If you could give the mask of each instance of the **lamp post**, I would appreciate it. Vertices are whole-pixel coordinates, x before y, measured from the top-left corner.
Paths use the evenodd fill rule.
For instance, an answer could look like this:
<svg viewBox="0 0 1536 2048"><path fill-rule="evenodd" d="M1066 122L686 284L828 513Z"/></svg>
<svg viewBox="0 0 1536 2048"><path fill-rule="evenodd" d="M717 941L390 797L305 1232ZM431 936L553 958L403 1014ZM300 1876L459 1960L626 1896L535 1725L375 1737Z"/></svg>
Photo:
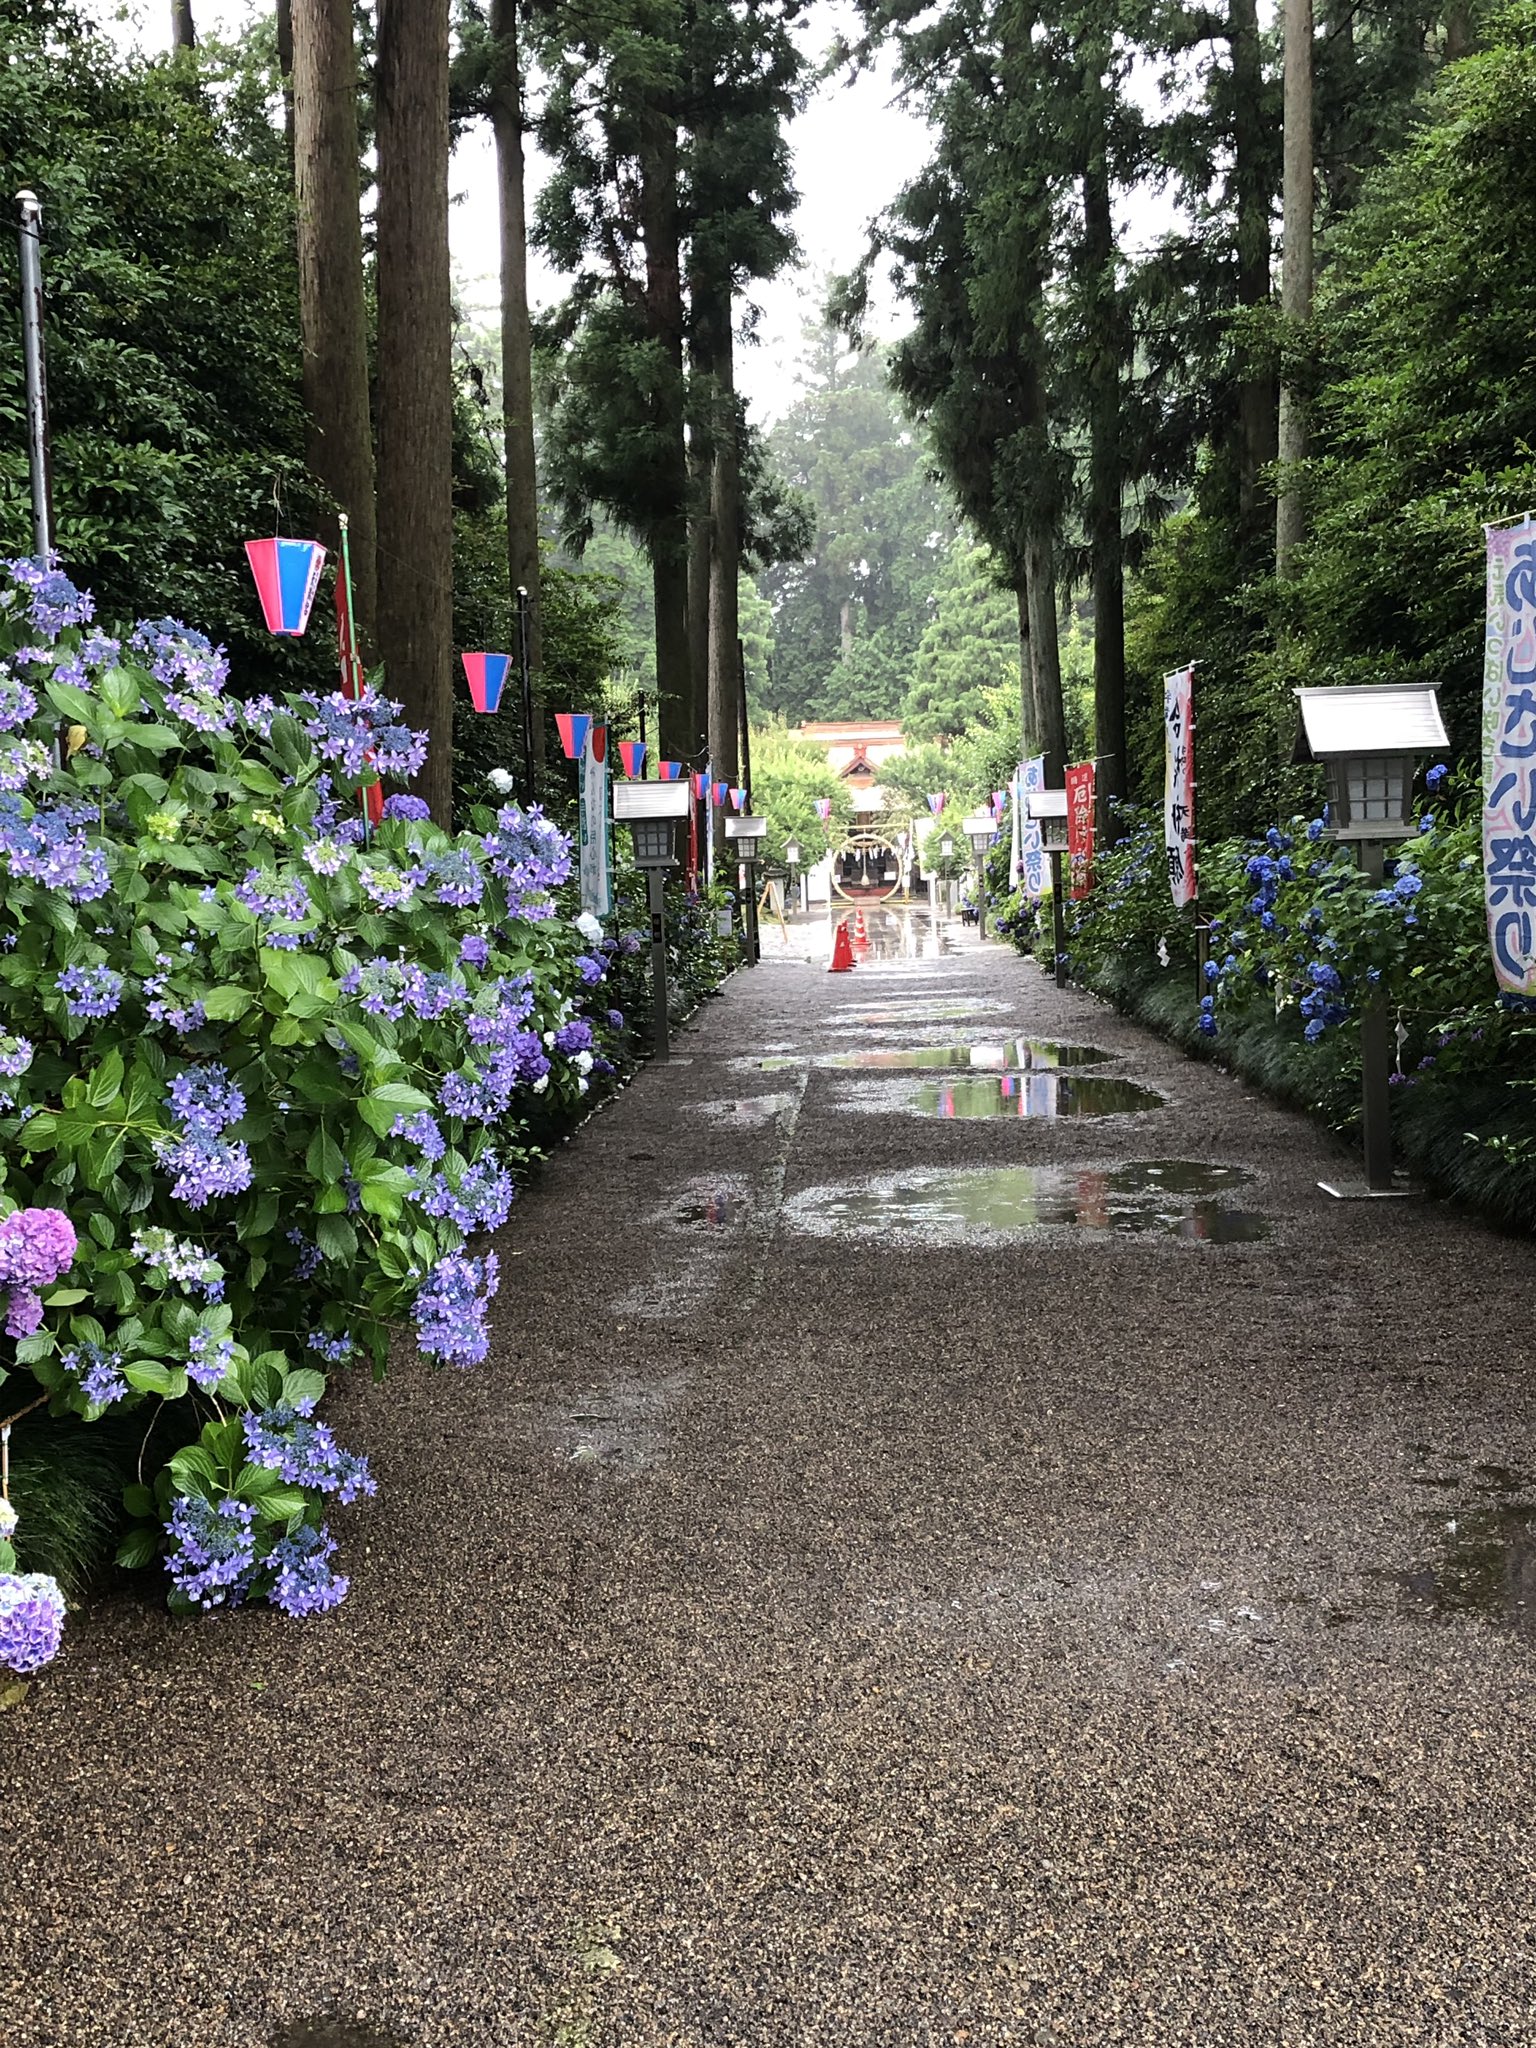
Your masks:
<svg viewBox="0 0 1536 2048"><path fill-rule="evenodd" d="M791 838L786 844L785 851L786 862L789 872L789 886L797 907L804 908L800 899L801 880L798 871L800 866L802 849L796 839Z"/></svg>
<svg viewBox="0 0 1536 2048"><path fill-rule="evenodd" d="M940 839L939 847L945 891L946 914L952 917L954 913L953 878L952 865L956 848L955 840L951 833L945 832Z"/></svg>
<svg viewBox="0 0 1536 2048"><path fill-rule="evenodd" d="M1066 987L1066 944L1062 873L1063 859L1068 850L1069 836L1067 793L1064 788L1035 790L1026 794L1027 815L1040 826L1042 842L1051 863L1054 976L1058 987Z"/></svg>
<svg viewBox="0 0 1536 2048"><path fill-rule="evenodd" d="M654 1051L664 1057L670 1050L664 893L665 871L676 864L676 827L687 815L691 799L691 784L682 780L671 782L617 782L613 788L613 820L631 828L636 864L647 877L652 953Z"/></svg>
<svg viewBox="0 0 1536 2048"><path fill-rule="evenodd" d="M738 859L747 870L747 885L745 893L748 955L749 964L758 964L761 955L757 910L756 865L768 829L768 819L743 813L725 818L725 836L728 846L736 847Z"/></svg>
<svg viewBox="0 0 1536 2048"><path fill-rule="evenodd" d="M1447 739L1434 686L1371 685L1297 689L1301 726L1296 759L1323 764L1328 798L1328 833L1337 840L1358 845L1361 870L1369 881L1383 884L1387 846L1414 834L1411 801L1416 758L1445 747ZM1403 1193L1393 1182L1390 1110L1391 1032L1386 1001L1379 994L1366 1000L1361 1017L1363 1147L1367 1196L1377 1197ZM1325 1182L1323 1190L1341 1199L1347 1192Z"/></svg>
<svg viewBox="0 0 1536 2048"><path fill-rule="evenodd" d="M975 856L978 908L978 937L983 941L986 936L986 907L985 856L997 835L997 824L990 810L974 812L966 817L963 827Z"/></svg>

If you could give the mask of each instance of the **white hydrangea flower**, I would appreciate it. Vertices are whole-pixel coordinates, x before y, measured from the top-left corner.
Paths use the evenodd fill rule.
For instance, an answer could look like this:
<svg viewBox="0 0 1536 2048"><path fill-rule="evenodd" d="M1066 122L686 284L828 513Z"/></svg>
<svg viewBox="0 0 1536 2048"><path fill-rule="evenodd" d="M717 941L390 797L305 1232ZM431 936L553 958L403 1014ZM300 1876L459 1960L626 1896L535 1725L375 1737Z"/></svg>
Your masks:
<svg viewBox="0 0 1536 2048"><path fill-rule="evenodd" d="M582 1050L575 1055L573 1063L580 1074L585 1075L590 1072L593 1064L593 1056L590 1051Z"/></svg>
<svg viewBox="0 0 1536 2048"><path fill-rule="evenodd" d="M574 921L577 929L590 944L598 944L604 935L601 923L591 912L583 911Z"/></svg>
<svg viewBox="0 0 1536 2048"><path fill-rule="evenodd" d="M8 1499L0 1498L0 1540L9 1540L18 1525L19 1517L13 1505Z"/></svg>
<svg viewBox="0 0 1536 2048"><path fill-rule="evenodd" d="M500 795L511 794L515 788L515 778L507 769L497 767L487 772L487 780L491 788Z"/></svg>
<svg viewBox="0 0 1536 2048"><path fill-rule="evenodd" d="M532 1092L539 1093L546 1091L549 1085L549 1075L545 1073L540 1075L532 1084Z"/></svg>

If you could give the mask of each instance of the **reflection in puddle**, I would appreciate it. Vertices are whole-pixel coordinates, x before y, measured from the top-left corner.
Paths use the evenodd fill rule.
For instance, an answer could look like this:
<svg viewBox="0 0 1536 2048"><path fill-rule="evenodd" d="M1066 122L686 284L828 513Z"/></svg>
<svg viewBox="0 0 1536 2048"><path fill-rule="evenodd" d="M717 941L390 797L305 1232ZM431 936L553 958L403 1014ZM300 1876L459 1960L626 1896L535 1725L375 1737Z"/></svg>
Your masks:
<svg viewBox="0 0 1536 2048"><path fill-rule="evenodd" d="M1153 1090L1117 1077L1025 1072L926 1083L915 1091L909 1106L916 1112L948 1119L1003 1117L1026 1119L1058 1119L1146 1111L1164 1106L1164 1098Z"/></svg>
<svg viewBox="0 0 1536 2048"><path fill-rule="evenodd" d="M1261 1217L1225 1206L1215 1198L1225 1191L1248 1184L1252 1177L1242 1169L1199 1162L1157 1161L1099 1168L915 1169L867 1183L822 1186L805 1190L786 1204L786 1220L796 1229L822 1235L877 1235L888 1240L945 1241L1062 1227L1117 1234L1170 1236L1216 1243L1254 1242L1269 1234Z"/></svg>
<svg viewBox="0 0 1536 2048"><path fill-rule="evenodd" d="M1428 1618L1468 1613L1536 1640L1536 1505L1503 1504L1470 1508L1440 1526L1438 1555L1431 1561L1395 1575L1405 1610Z"/></svg>
<svg viewBox="0 0 1536 2048"><path fill-rule="evenodd" d="M697 1200L686 1203L673 1212L671 1220L680 1223L722 1227L730 1223L733 1207L733 1198L729 1190L716 1190Z"/></svg>
<svg viewBox="0 0 1536 2048"><path fill-rule="evenodd" d="M999 1042L936 1046L881 1048L811 1056L809 1063L816 1067L883 1071L960 1070L989 1073L1022 1070L1047 1070L1101 1064L1117 1056L1099 1047L1021 1038ZM801 1065L800 1059L777 1057L760 1059L758 1066L771 1069Z"/></svg>

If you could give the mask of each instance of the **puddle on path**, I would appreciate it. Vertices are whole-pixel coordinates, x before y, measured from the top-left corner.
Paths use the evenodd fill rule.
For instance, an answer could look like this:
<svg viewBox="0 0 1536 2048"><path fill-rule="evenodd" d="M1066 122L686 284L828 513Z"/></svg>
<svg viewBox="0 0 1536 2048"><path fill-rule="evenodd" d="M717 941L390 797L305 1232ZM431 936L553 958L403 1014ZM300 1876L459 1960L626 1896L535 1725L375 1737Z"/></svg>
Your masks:
<svg viewBox="0 0 1536 2048"><path fill-rule="evenodd" d="M825 1185L804 1190L785 1204L786 1223L811 1235L877 1236L887 1241L957 1242L1064 1227L1115 1235L1156 1235L1218 1243L1251 1243L1268 1236L1268 1224L1256 1214L1225 1206L1217 1197L1251 1182L1252 1176L1241 1168L1191 1161L1151 1161L1097 1168L1011 1167L981 1169L919 1168L868 1182Z"/></svg>
<svg viewBox="0 0 1536 2048"><path fill-rule="evenodd" d="M1063 1042L1019 1038L1007 1041L936 1046L880 1048L809 1056L809 1064L819 1068L877 1071L962 1070L987 1073L1058 1069L1102 1064L1118 1056L1102 1048ZM764 1070L802 1065L799 1057L766 1057L755 1063Z"/></svg>
<svg viewBox="0 0 1536 2048"><path fill-rule="evenodd" d="M620 1474L647 1471L662 1462L667 1452L669 1419L689 1387L689 1373L680 1372L656 1381L615 1380L600 1388L588 1388L546 1410L544 1424L558 1457L580 1469Z"/></svg>
<svg viewBox="0 0 1536 2048"><path fill-rule="evenodd" d="M763 1095L703 1102L694 1106L694 1113L711 1123L723 1124L738 1130L762 1128L793 1109L796 1097L787 1093L772 1093ZM798 1065L798 1061L761 1062L761 1064Z"/></svg>
<svg viewBox="0 0 1536 2048"><path fill-rule="evenodd" d="M1165 1106L1165 1098L1152 1089L1119 1077L1025 1072L926 1083L917 1089L906 1106L918 1113L946 1119L1003 1118L1051 1120L1149 1111Z"/></svg>
<svg viewBox="0 0 1536 2048"><path fill-rule="evenodd" d="M1536 1640L1536 1505L1507 1503L1469 1508L1438 1525L1434 1558L1395 1576L1405 1611L1428 1619L1467 1614L1509 1629L1526 1639Z"/></svg>
<svg viewBox="0 0 1536 2048"><path fill-rule="evenodd" d="M381 2027L337 2017L317 2017L288 2024L272 2037L270 2048L408 2048L404 2037Z"/></svg>
<svg viewBox="0 0 1536 2048"><path fill-rule="evenodd" d="M727 1226L739 1209L739 1202L728 1189L720 1189L684 1203L671 1213L670 1221L687 1225Z"/></svg>

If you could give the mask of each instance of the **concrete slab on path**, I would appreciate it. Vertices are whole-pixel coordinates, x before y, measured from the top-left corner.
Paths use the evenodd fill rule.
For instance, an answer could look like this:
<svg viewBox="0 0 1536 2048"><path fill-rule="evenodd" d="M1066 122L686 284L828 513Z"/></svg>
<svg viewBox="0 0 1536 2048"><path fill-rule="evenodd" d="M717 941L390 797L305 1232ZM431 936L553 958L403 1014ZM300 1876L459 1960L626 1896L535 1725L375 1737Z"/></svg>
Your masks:
<svg viewBox="0 0 1536 2048"><path fill-rule="evenodd" d="M850 976L825 975L819 934L800 928L701 1012L675 1048L555 1157L504 1233L498 1346L479 1373L431 1376L408 1358L385 1387L344 1391L338 1433L374 1460L379 1500L338 1517L354 1591L336 1616L297 1625L262 1612L186 1624L121 1594L75 1621L60 1665L0 1727L7 1908L0 1920L0 2036L8 2048L812 2048L1018 2043L1145 2048L1475 2048L1536 2042L1532 1827L1536 1580L1529 1248L1427 1203L1339 1209L1314 1184L1339 1159L1322 1136L996 947L898 930ZM1063 1081L1092 1073L1154 1091L1135 1112L1079 1113ZM1090 1047L1103 1058L1057 1065L1022 1042ZM833 1063L874 1050L924 1056L922 1065ZM1264 1234L1223 1236L1233 1210Z"/></svg>

